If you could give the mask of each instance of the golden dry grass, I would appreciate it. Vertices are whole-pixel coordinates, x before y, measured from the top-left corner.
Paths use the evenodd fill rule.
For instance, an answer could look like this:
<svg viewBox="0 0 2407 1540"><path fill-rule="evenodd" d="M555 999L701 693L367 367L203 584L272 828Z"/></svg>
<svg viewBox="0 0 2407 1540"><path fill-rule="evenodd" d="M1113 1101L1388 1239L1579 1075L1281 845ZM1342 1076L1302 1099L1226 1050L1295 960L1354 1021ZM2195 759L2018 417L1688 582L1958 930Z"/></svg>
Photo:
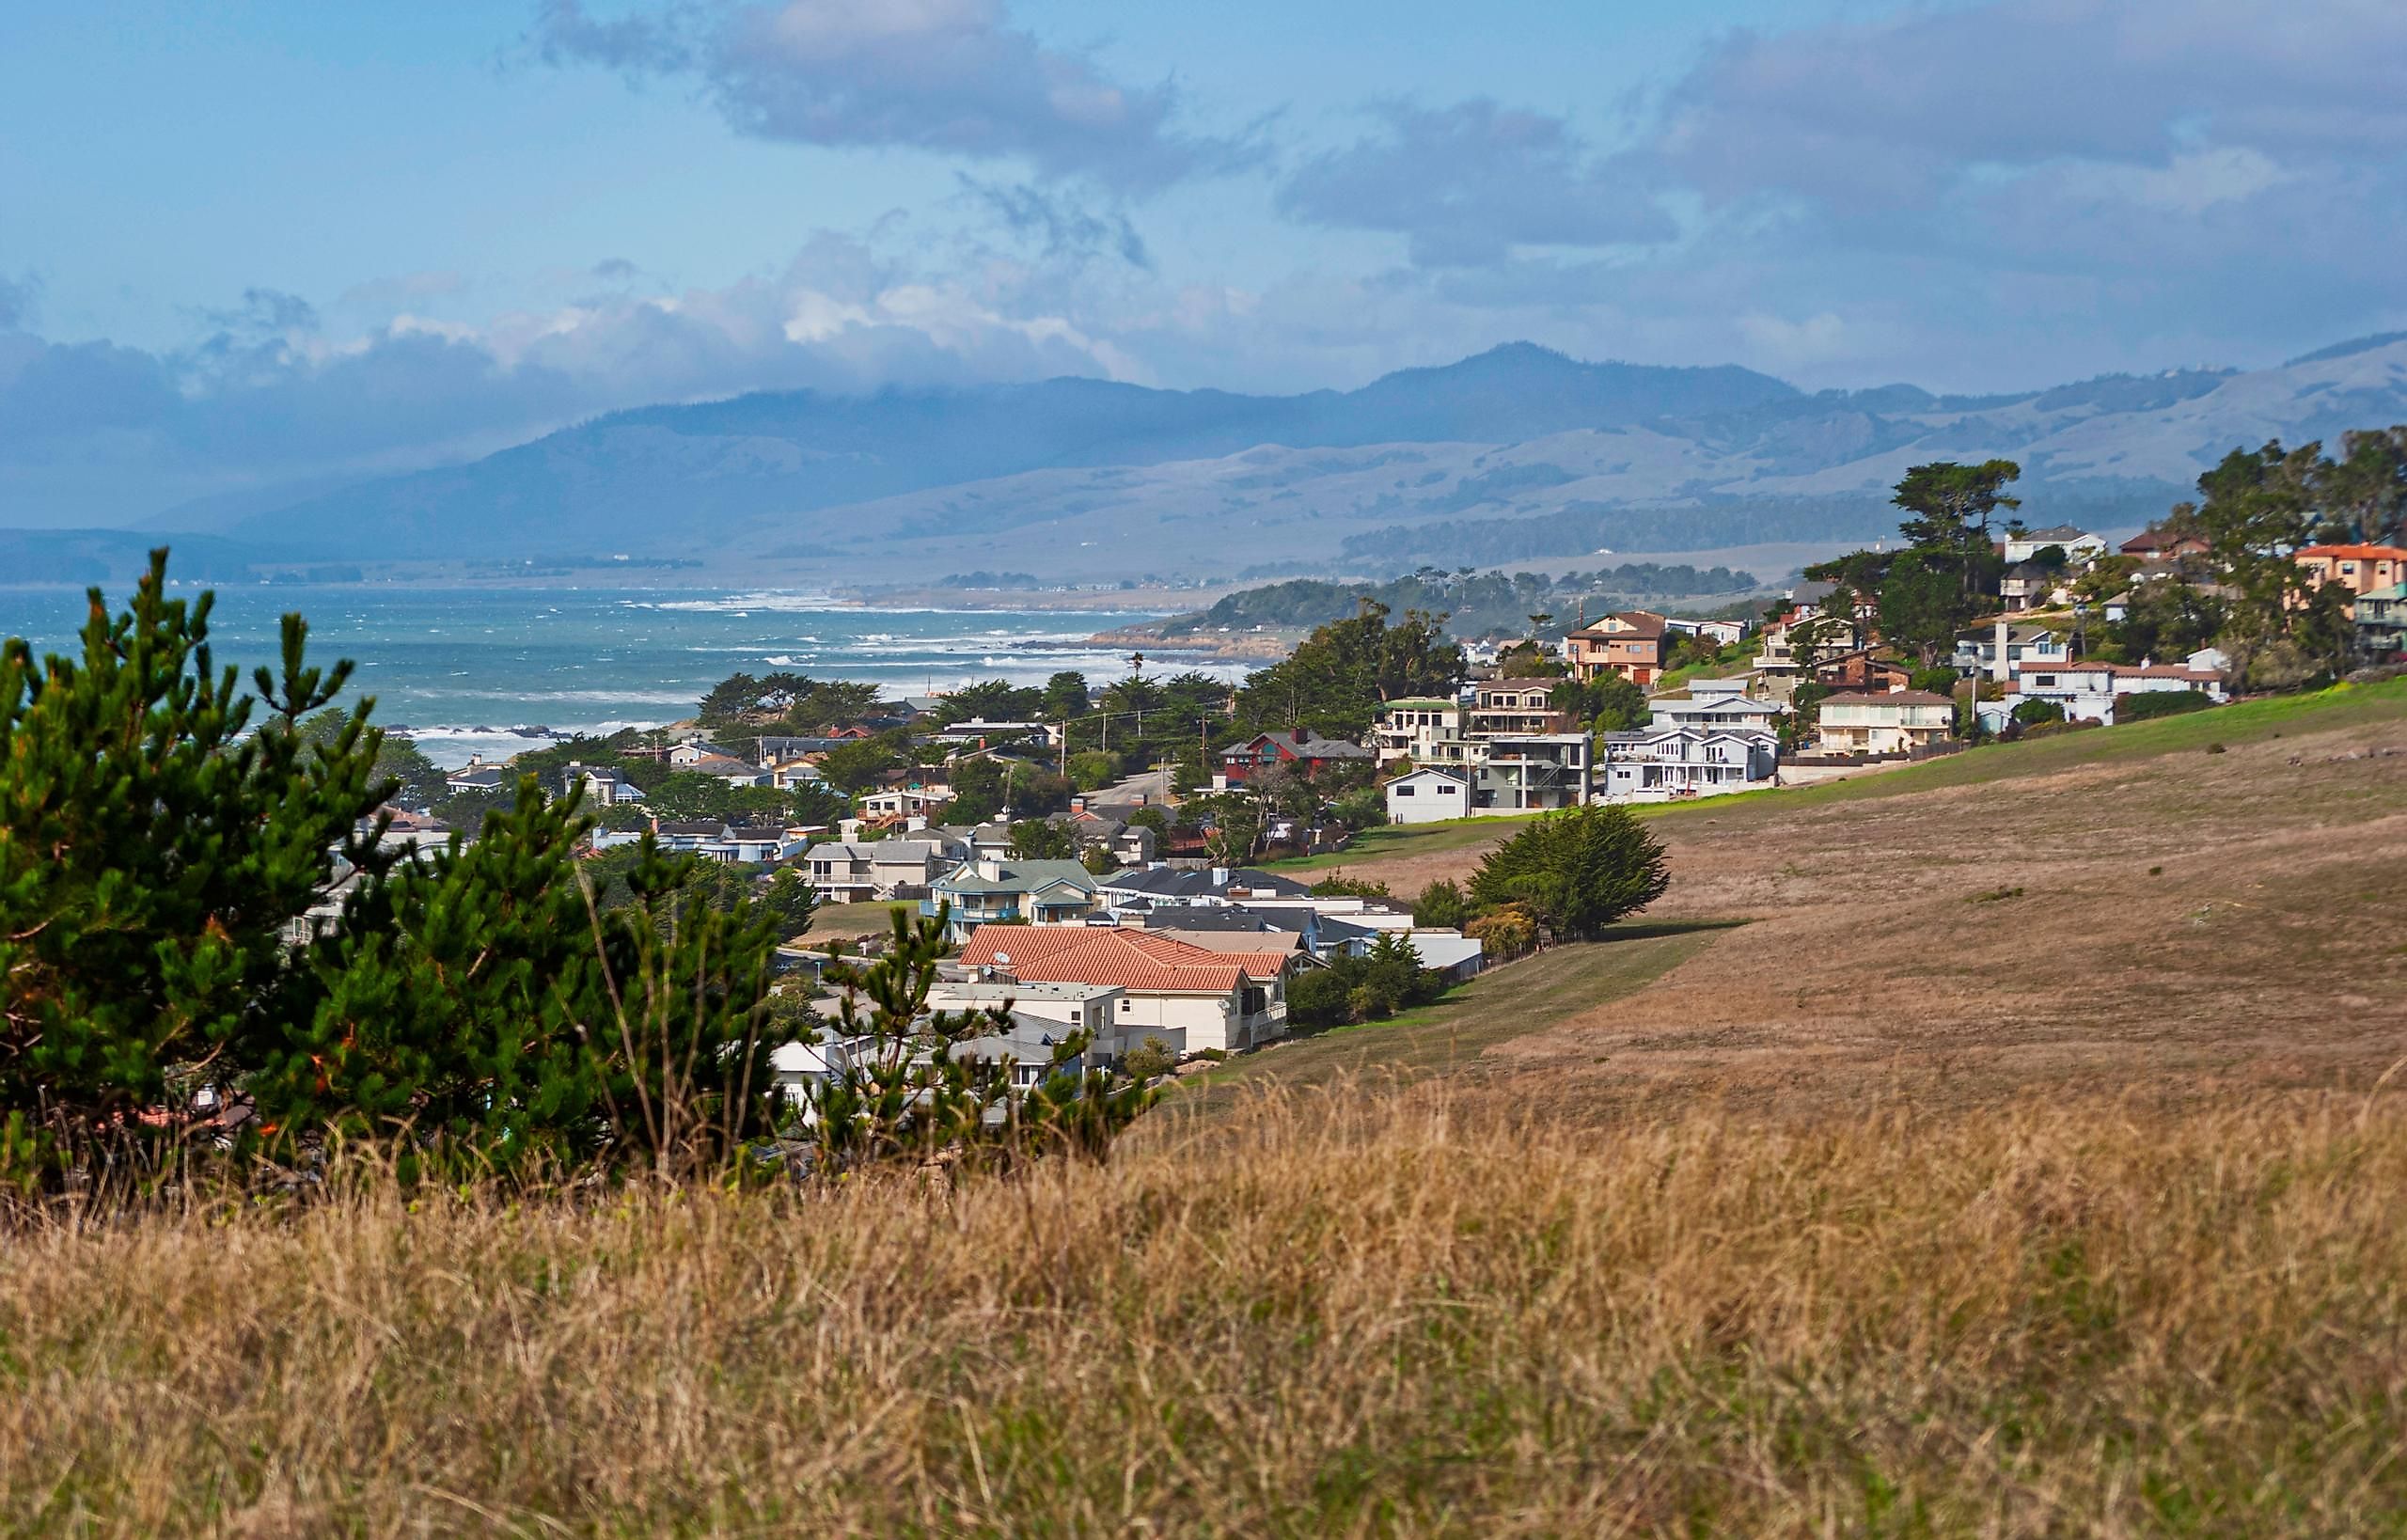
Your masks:
<svg viewBox="0 0 2407 1540"><path fill-rule="evenodd" d="M1934 1118L1906 1108L1779 1129L1710 1107L1596 1129L1437 1085L1391 1094L1290 1092L1190 1135L1172 1124L1108 1170L1066 1165L933 1199L897 1185L808 1195L625 1195L592 1204L362 1199L288 1215L240 1212L36 1230L0 1242L0 1512L18 1532L1637 1533L2381 1533L2405 1516L2407 1108L2386 1094L2278 1098L2214 1108L2040 1103Z"/></svg>

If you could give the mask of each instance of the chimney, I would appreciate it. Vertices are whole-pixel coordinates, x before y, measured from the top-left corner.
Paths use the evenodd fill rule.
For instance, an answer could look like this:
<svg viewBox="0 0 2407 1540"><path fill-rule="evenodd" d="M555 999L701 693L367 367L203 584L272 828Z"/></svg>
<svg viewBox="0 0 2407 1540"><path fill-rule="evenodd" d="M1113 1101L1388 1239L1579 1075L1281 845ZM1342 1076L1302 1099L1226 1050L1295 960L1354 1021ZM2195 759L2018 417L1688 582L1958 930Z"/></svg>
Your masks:
<svg viewBox="0 0 2407 1540"><path fill-rule="evenodd" d="M2002 615L1995 623L1992 678L2001 683L2008 681L2011 675L2009 660L2009 623Z"/></svg>
<svg viewBox="0 0 2407 1540"><path fill-rule="evenodd" d="M1299 746L1311 741L1311 731L1307 727L1298 726L1293 730L1293 739Z"/></svg>
<svg viewBox="0 0 2407 1540"><path fill-rule="evenodd" d="M1003 878L1003 859L990 851L979 856L977 863L978 873L983 879L992 882L1000 882Z"/></svg>
<svg viewBox="0 0 2407 1540"><path fill-rule="evenodd" d="M1211 882L1215 888L1224 888L1228 883L1231 872L1230 868L1215 866L1210 872Z"/></svg>

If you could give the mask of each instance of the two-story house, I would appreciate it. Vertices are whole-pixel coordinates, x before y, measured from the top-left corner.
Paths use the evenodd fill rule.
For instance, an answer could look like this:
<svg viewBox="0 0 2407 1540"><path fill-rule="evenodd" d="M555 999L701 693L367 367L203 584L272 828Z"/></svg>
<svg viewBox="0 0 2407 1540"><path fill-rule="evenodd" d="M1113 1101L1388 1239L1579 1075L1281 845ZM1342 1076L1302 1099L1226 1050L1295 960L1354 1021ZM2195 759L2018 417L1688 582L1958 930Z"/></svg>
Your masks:
<svg viewBox="0 0 2407 1540"><path fill-rule="evenodd" d="M939 841L895 839L869 841L826 841L810 847L807 855L810 884L831 902L842 903L919 899L927 895L936 877L958 864L952 847Z"/></svg>
<svg viewBox="0 0 2407 1540"><path fill-rule="evenodd" d="M1299 727L1291 731L1261 732L1221 752L1220 787L1241 786L1261 770L1276 765L1311 776L1330 765L1371 762L1375 752L1354 743L1317 735L1309 729Z"/></svg>
<svg viewBox="0 0 2407 1540"><path fill-rule="evenodd" d="M1600 799L1612 803L1640 803L1676 800L1763 788L1774 783L1777 767L1777 736L1768 729L1659 726L1648 730L1601 734L1597 780Z"/></svg>
<svg viewBox="0 0 2407 1540"><path fill-rule="evenodd" d="M1882 693L1842 693L1826 698L1819 703L1817 748L1823 754L1893 754L1927 750L1942 743L1952 732L1955 704L1950 698L1925 691L1907 690Z"/></svg>
<svg viewBox="0 0 2407 1540"><path fill-rule="evenodd" d="M921 915L933 917L949 908L948 938L959 943L980 925L992 921L1025 921L1033 926L1080 920L1096 907L1096 880L1075 859L1014 860L987 854L963 863L933 880L920 905Z"/></svg>
<svg viewBox="0 0 2407 1540"><path fill-rule="evenodd" d="M562 793L581 788L586 806L604 807L644 800L644 794L622 772L607 766L590 766L573 761L560 772L559 783Z"/></svg>
<svg viewBox="0 0 2407 1540"><path fill-rule="evenodd" d="M1663 673L1672 633L1665 617L1651 612L1636 611L1606 615L1592 624L1568 632L1565 638L1565 657L1577 679L1590 682L1608 672L1617 673L1644 688L1653 685Z"/></svg>

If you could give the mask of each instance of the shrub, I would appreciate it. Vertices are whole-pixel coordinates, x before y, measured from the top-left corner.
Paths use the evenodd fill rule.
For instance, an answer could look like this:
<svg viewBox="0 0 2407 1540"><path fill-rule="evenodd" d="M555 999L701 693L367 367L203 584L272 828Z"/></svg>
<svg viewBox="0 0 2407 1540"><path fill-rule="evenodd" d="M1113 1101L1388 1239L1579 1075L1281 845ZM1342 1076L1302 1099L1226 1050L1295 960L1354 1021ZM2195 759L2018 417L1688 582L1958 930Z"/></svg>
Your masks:
<svg viewBox="0 0 2407 1540"><path fill-rule="evenodd" d="M1141 1082L1170 1073L1175 1066L1176 1055L1165 1040L1157 1036L1146 1038L1142 1044L1124 1056L1122 1065L1124 1072Z"/></svg>
<svg viewBox="0 0 2407 1540"><path fill-rule="evenodd" d="M1416 926L1435 929L1460 928L1470 917L1469 902L1458 886L1450 879L1439 878L1426 885L1413 904L1413 919Z"/></svg>
<svg viewBox="0 0 2407 1540"><path fill-rule="evenodd" d="M2123 697L2116 703L2116 718L2118 723L2128 723L2191 713L2210 707L2215 703L2208 694L2196 690L2145 692Z"/></svg>
<svg viewBox="0 0 2407 1540"><path fill-rule="evenodd" d="M1392 896L1383 881L1347 877L1340 871L1314 884L1310 890L1314 895L1387 899Z"/></svg>
<svg viewBox="0 0 2407 1540"><path fill-rule="evenodd" d="M2012 720L2025 726L2050 722L2060 722L2066 719L2064 708L2056 702L2036 699L2025 699L2015 706L2011 714Z"/></svg>
<svg viewBox="0 0 2407 1540"><path fill-rule="evenodd" d="M1525 954L1536 944L1537 924L1534 916L1521 904L1506 904L1467 922L1463 928L1465 936L1482 941L1486 954L1492 959L1510 960Z"/></svg>

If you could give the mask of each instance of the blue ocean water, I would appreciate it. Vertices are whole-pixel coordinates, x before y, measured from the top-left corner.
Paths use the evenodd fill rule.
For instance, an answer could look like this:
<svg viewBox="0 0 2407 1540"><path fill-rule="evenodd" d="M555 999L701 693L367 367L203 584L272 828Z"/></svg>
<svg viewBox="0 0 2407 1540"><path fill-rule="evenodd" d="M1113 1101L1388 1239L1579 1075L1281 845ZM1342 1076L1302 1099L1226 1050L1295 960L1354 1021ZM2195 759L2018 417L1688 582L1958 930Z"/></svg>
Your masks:
<svg viewBox="0 0 2407 1540"><path fill-rule="evenodd" d="M1085 644L1091 634L1157 617L1154 612L1046 612L865 609L810 594L615 589L442 589L354 586L218 588L210 634L218 665L275 665L281 614L297 610L309 621L312 660L354 659L355 690L375 697L377 723L404 728L437 764L458 765L475 750L495 758L538 741L511 728L602 731L688 717L703 691L733 671L788 670L816 677L877 683L892 697L939 691L985 678L1038 684L1058 669L1081 669L1097 684L1128 673L1125 654ZM87 606L79 590L0 588L0 636L27 636L39 652L71 650ZM1195 663L1219 677L1241 677L1241 664Z"/></svg>

